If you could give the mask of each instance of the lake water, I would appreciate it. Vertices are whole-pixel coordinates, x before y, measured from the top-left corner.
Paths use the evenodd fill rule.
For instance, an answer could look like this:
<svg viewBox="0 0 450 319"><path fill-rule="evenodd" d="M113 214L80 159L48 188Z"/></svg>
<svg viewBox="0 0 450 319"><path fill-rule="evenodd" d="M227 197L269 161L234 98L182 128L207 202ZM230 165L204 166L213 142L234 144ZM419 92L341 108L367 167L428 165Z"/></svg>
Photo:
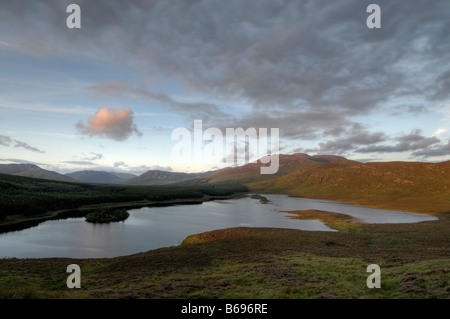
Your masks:
<svg viewBox="0 0 450 319"><path fill-rule="evenodd" d="M288 210L316 209L352 215L356 221L370 223L410 223L438 219L433 216L400 211L382 210L340 202L288 197L284 195L263 195L272 202L264 205L255 199L247 198L206 202L200 205L184 205L135 209L129 210L130 216L126 221L106 224L90 224L82 218L72 218L47 221L28 229L0 234L0 258L6 257L29 258L58 257L93 258L123 256L158 248L179 245L183 239L190 235L212 230L239 226L288 228L312 231L334 231L318 220L297 220L288 218L289 214L281 212Z"/></svg>

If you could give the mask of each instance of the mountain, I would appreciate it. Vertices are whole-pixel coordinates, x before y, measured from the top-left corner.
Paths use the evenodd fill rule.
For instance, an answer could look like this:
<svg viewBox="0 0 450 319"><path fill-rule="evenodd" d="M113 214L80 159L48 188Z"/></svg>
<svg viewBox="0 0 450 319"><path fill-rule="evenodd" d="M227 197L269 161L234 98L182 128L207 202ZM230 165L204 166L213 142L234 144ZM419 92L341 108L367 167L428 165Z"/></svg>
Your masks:
<svg viewBox="0 0 450 319"><path fill-rule="evenodd" d="M232 181L236 182L247 183L268 180L283 176L296 171L300 169L321 164L330 164L347 166L360 164L360 162L349 160L341 156L323 155L310 156L306 154L297 153L290 155L279 154L279 168L277 173L273 174L260 174L260 167L266 164L261 164L260 160L240 166L231 168L227 168L220 170L208 177L203 179L204 182L215 183L219 182Z"/></svg>
<svg viewBox="0 0 450 319"><path fill-rule="evenodd" d="M129 173L124 173L112 172L108 172L118 177L123 181L125 181L135 177L137 177L137 175Z"/></svg>
<svg viewBox="0 0 450 319"><path fill-rule="evenodd" d="M158 170L150 170L138 176L128 180L124 181L123 184L138 185L161 185L165 184L176 183L189 180L201 178L208 176L214 173L214 171L207 172L201 173L191 173L173 172Z"/></svg>
<svg viewBox="0 0 450 319"><path fill-rule="evenodd" d="M63 175L56 172L43 169L36 165L32 164L0 164L0 173L11 175L38 178L52 180L57 181L74 182L75 180L69 177Z"/></svg>
<svg viewBox="0 0 450 319"><path fill-rule="evenodd" d="M108 172L104 171L86 170L78 171L70 173L64 175L78 181L83 182L89 183L110 184L117 184L134 177L137 175L122 173Z"/></svg>

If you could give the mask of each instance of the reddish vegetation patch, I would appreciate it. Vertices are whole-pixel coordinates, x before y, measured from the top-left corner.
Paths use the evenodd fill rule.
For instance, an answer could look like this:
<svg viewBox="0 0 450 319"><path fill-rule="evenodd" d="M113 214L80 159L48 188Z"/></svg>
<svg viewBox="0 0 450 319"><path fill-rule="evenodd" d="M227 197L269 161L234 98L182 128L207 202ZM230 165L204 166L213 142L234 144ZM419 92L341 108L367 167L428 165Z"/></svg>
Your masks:
<svg viewBox="0 0 450 319"><path fill-rule="evenodd" d="M347 215L340 214L326 211L310 209L308 210L301 210L285 211L288 213L298 215L296 216L291 216L288 218L298 219L296 218L303 219L319 219L323 221L329 220L342 219L351 219L351 217Z"/></svg>
<svg viewBox="0 0 450 319"><path fill-rule="evenodd" d="M255 237L258 235L250 230L252 229L236 228L229 228L225 229L215 230L187 237L182 243L193 243L208 242L221 240L241 238L246 238Z"/></svg>

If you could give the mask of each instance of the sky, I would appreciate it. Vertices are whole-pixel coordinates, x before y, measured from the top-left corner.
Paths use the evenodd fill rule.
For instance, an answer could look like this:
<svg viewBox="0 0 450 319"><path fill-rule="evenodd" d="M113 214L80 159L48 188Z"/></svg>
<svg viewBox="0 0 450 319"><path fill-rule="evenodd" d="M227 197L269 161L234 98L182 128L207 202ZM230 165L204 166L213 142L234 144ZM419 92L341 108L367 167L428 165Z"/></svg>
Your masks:
<svg viewBox="0 0 450 319"><path fill-rule="evenodd" d="M227 128L279 128L280 153L333 154L360 161L417 161L436 162L450 160L450 2L438 0L363 1L359 0L291 0L179 0L165 1L1 0L0 5L0 163L32 163L63 173L89 169L125 172L140 174L149 169L189 172L206 171L238 164L220 160L195 161L192 157L174 158L173 149L180 140L171 139L175 128L185 128L193 132L193 120L202 120L202 129L217 128L225 134ZM77 3L81 10L81 28L67 28L67 5ZM366 10L370 3L377 3L381 10L381 28L368 28L366 21L370 14Z"/></svg>

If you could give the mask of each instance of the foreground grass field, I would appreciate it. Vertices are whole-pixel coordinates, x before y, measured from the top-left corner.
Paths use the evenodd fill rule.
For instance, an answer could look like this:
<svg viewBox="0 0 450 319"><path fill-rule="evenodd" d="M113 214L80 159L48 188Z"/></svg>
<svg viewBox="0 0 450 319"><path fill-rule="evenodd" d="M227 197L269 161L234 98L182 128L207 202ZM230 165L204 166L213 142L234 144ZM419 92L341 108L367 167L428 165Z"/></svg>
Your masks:
<svg viewBox="0 0 450 319"><path fill-rule="evenodd" d="M450 298L450 213L440 213L440 220L410 224L358 224L358 231L322 232L261 228L235 228L214 231L187 237L181 246L158 249L134 255L107 259L0 259L0 297L5 298L349 298ZM81 267L81 289L68 289L66 285L66 267L74 263ZM374 263L381 267L381 289L369 289L366 285L368 265Z"/></svg>

